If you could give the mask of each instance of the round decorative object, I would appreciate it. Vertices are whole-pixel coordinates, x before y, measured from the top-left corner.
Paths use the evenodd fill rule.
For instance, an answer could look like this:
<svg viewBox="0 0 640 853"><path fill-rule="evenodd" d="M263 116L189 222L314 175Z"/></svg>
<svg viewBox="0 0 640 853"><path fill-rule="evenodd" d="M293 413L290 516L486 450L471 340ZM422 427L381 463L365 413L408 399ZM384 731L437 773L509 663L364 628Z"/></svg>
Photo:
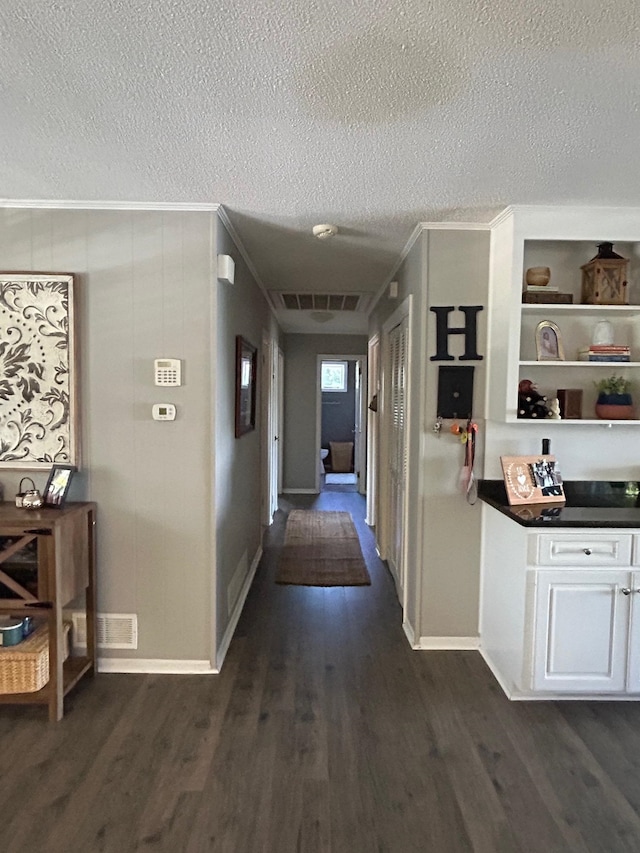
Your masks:
<svg viewBox="0 0 640 853"><path fill-rule="evenodd" d="M526 270L526 284L530 286L547 286L550 280L550 268L546 267L531 267Z"/></svg>
<svg viewBox="0 0 640 853"><path fill-rule="evenodd" d="M597 417L604 420L630 420L634 418L634 409L633 405L621 405L601 403L596 403L595 412Z"/></svg>
<svg viewBox="0 0 640 853"><path fill-rule="evenodd" d="M591 345L608 346L613 345L614 341L614 332L612 324L607 320L600 320L595 326L592 335Z"/></svg>

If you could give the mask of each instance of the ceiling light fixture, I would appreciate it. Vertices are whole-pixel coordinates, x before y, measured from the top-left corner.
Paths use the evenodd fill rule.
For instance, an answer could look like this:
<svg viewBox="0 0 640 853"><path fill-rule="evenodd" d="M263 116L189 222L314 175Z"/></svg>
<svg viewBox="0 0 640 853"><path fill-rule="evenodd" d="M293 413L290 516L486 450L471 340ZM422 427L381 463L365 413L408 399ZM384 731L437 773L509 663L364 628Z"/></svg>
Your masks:
<svg viewBox="0 0 640 853"><path fill-rule="evenodd" d="M334 315L333 313L326 311L314 311L309 315L315 322L320 323L324 323L329 321L333 319Z"/></svg>
<svg viewBox="0 0 640 853"><path fill-rule="evenodd" d="M338 227L332 224L319 224L312 227L314 228L312 230L314 236L319 239L327 239L334 236L338 233Z"/></svg>

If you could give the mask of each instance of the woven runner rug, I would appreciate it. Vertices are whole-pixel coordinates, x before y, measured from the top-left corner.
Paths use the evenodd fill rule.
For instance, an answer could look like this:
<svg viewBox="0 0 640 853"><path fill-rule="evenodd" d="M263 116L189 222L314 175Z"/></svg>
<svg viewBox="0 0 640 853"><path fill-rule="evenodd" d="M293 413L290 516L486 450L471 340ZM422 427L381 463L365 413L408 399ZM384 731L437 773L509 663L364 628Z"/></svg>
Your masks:
<svg viewBox="0 0 640 853"><path fill-rule="evenodd" d="M333 511L292 510L288 517L285 532L285 538L276 579L276 583L315 586L345 586L370 584L370 579L362 553L357 532L350 513Z"/></svg>

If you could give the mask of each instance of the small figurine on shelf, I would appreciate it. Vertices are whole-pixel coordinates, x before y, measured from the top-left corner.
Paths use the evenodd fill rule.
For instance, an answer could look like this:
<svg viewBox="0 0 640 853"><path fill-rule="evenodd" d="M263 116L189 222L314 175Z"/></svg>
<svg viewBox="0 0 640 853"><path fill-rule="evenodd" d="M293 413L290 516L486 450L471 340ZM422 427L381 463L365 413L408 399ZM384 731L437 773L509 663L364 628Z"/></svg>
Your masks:
<svg viewBox="0 0 640 853"><path fill-rule="evenodd" d="M518 391L518 418L529 419L543 419L549 417L549 409L546 404L547 398L539 393L531 380L524 379L519 382Z"/></svg>
<svg viewBox="0 0 640 853"><path fill-rule="evenodd" d="M559 398L555 397L551 401L549 405L549 409L548 413L547 418L552 419L559 420L561 419Z"/></svg>

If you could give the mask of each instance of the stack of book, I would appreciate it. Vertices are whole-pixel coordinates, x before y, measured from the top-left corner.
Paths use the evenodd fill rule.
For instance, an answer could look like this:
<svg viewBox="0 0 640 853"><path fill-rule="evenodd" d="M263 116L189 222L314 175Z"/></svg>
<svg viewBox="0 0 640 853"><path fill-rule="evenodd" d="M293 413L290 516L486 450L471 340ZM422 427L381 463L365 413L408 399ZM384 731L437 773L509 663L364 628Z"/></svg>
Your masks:
<svg viewBox="0 0 640 853"><path fill-rule="evenodd" d="M599 362L630 362L630 347L626 345L609 344L611 345L592 345L587 348L580 349L578 355L578 359L582 361Z"/></svg>

